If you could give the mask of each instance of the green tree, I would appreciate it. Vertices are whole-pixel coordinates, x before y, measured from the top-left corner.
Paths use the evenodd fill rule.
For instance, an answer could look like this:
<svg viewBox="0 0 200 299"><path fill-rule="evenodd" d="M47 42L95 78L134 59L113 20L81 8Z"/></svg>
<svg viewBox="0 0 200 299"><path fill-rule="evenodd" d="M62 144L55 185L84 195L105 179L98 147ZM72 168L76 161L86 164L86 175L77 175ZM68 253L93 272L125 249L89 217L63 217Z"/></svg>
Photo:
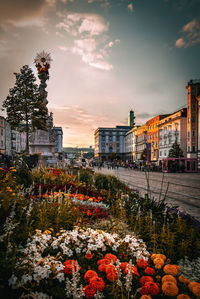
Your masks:
<svg viewBox="0 0 200 299"><path fill-rule="evenodd" d="M172 148L170 149L168 157L171 158L179 158L183 157L183 152L176 140L172 146Z"/></svg>
<svg viewBox="0 0 200 299"><path fill-rule="evenodd" d="M35 83L36 79L31 69L28 65L24 65L20 70L20 73L14 73L16 80L14 87L10 89L7 97L3 103L3 107L6 108L7 114L7 120L11 127L15 128L21 132L26 132L26 153L29 153L29 134L37 129L47 130L46 126L48 115L48 111L43 99L39 91L38 85Z"/></svg>

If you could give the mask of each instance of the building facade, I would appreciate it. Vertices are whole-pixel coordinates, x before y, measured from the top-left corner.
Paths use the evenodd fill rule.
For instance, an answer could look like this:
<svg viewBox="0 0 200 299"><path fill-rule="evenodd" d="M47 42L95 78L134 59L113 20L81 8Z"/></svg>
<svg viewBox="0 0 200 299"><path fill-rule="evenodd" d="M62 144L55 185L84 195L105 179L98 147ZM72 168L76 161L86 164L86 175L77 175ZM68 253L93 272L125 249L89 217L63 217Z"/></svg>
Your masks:
<svg viewBox="0 0 200 299"><path fill-rule="evenodd" d="M137 128L140 126L136 126L134 127L126 133L125 138L125 153L126 160L131 161L136 161L137 149Z"/></svg>
<svg viewBox="0 0 200 299"><path fill-rule="evenodd" d="M161 160L164 158L168 157L170 149L171 149L175 141L178 143L183 152L184 157L188 156L187 155L187 109L183 108L164 118L160 120L159 127L159 160Z"/></svg>
<svg viewBox="0 0 200 299"><path fill-rule="evenodd" d="M136 159L137 161L141 160L141 156L143 152L144 154L144 150L146 150L147 146L147 128L146 124L143 124L143 125L137 128L137 135L136 152Z"/></svg>
<svg viewBox="0 0 200 299"><path fill-rule="evenodd" d="M0 153L5 154L6 152L5 136L5 118L2 116L0 116Z"/></svg>
<svg viewBox="0 0 200 299"><path fill-rule="evenodd" d="M131 127L129 126L117 126L114 128L99 128L95 130L95 159L102 160L100 161L109 160L111 154L115 153L120 159L125 160L125 137L127 132L130 131Z"/></svg>
<svg viewBox="0 0 200 299"><path fill-rule="evenodd" d="M198 167L200 170L200 146L199 142L200 136L200 124L199 126L200 119L199 108L200 86L200 80L190 80L187 85L186 87L187 91L187 157L190 158L197 158L198 160Z"/></svg>

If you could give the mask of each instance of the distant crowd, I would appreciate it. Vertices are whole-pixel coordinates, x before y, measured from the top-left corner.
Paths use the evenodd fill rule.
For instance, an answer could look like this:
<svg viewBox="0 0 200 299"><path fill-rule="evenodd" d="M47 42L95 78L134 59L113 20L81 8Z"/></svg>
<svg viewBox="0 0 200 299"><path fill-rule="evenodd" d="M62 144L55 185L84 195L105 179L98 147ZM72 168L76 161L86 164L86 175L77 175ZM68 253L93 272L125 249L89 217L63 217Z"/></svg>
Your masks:
<svg viewBox="0 0 200 299"><path fill-rule="evenodd" d="M92 161L90 166L93 168L96 167L99 169L97 170L101 170L101 168L114 169L119 169L119 167L124 168L128 170L134 170L147 171L151 172L152 171L162 171L162 166L160 163L159 166L152 162L146 164L142 162L133 162L115 161L111 162L111 161L100 162L96 162Z"/></svg>

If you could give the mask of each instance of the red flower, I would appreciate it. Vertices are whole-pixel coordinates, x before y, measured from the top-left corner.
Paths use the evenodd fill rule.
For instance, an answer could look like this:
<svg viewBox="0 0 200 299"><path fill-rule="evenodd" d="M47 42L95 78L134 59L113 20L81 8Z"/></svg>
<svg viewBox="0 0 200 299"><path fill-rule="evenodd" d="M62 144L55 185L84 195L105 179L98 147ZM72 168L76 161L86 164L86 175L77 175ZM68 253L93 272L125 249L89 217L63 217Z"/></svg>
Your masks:
<svg viewBox="0 0 200 299"><path fill-rule="evenodd" d="M86 253L85 258L89 260L93 258L93 255L90 253Z"/></svg>
<svg viewBox="0 0 200 299"><path fill-rule="evenodd" d="M143 295L148 295L146 294L154 295L158 295L159 291L159 288L157 283L151 282L147 282L145 285L144 284L140 290L140 294Z"/></svg>
<svg viewBox="0 0 200 299"><path fill-rule="evenodd" d="M142 259L139 259L137 262L137 266L140 268L144 269L149 266L148 262Z"/></svg>
<svg viewBox="0 0 200 299"><path fill-rule="evenodd" d="M150 275L154 275L155 274L155 270L153 268L149 267L147 267L144 272L146 273L144 274Z"/></svg>
<svg viewBox="0 0 200 299"><path fill-rule="evenodd" d="M113 261L114 264L117 260L117 257L114 255L109 253L105 255L105 259L107 259L111 261Z"/></svg>
<svg viewBox="0 0 200 299"><path fill-rule="evenodd" d="M63 269L63 271L65 274L69 274L72 275L72 270L74 269L75 271L77 263L75 260L67 260L62 264L66 267ZM80 271L80 269L82 268L79 266L78 266Z"/></svg>
<svg viewBox="0 0 200 299"><path fill-rule="evenodd" d="M84 278L84 280L87 282L89 282L91 278L96 277L98 277L98 275L95 271L91 270L89 270L85 273Z"/></svg>
<svg viewBox="0 0 200 299"><path fill-rule="evenodd" d="M116 267L115 266L110 264L111 265L106 265L105 268L106 275L107 274L109 273L112 272L116 273L117 271L116 272Z"/></svg>
<svg viewBox="0 0 200 299"><path fill-rule="evenodd" d="M91 278L89 284L95 289L99 291L103 291L104 287L105 287L105 283L102 278L98 277L94 276L96 277Z"/></svg>
<svg viewBox="0 0 200 299"><path fill-rule="evenodd" d="M127 265L130 265L126 262L122 262L120 265L121 270L124 271Z"/></svg>
<svg viewBox="0 0 200 299"><path fill-rule="evenodd" d="M144 276L140 278L140 281L139 281L142 286L146 284L148 282L154 282L153 278L150 276Z"/></svg>
<svg viewBox="0 0 200 299"><path fill-rule="evenodd" d="M137 268L134 266L132 266L131 271L132 275L135 275L140 276L138 272L137 273ZM124 274L128 274L130 267L130 266L128 263L124 270Z"/></svg>
<svg viewBox="0 0 200 299"><path fill-rule="evenodd" d="M83 292L85 293L85 297L88 298L93 298L96 292L96 288L95 290L91 285L88 285L83 288Z"/></svg>
<svg viewBox="0 0 200 299"><path fill-rule="evenodd" d="M110 260L108 259L101 259L97 261L98 266L99 265L103 264L107 265L110 264Z"/></svg>
<svg viewBox="0 0 200 299"><path fill-rule="evenodd" d="M110 281L115 281L117 277L117 274L113 271L109 272L107 275L107 279Z"/></svg>

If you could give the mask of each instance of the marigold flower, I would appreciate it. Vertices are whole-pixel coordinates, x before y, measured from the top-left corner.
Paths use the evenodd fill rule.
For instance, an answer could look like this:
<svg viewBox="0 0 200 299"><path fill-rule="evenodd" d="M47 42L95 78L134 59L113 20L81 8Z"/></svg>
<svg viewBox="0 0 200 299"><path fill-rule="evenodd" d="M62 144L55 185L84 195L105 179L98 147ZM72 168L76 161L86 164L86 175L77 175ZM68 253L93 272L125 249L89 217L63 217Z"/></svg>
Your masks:
<svg viewBox="0 0 200 299"><path fill-rule="evenodd" d="M154 264L157 265L158 264L162 266L164 265L164 260L162 258L156 257L158 258L153 259Z"/></svg>
<svg viewBox="0 0 200 299"><path fill-rule="evenodd" d="M200 297L200 283L192 282L189 284L189 288L194 295L198 297Z"/></svg>
<svg viewBox="0 0 200 299"><path fill-rule="evenodd" d="M155 269L161 269L162 267L162 265L160 264L156 264L155 267Z"/></svg>
<svg viewBox="0 0 200 299"><path fill-rule="evenodd" d="M109 253L105 255L105 259L107 259L111 261L113 261L114 264L117 260L117 257L114 255Z"/></svg>
<svg viewBox="0 0 200 299"><path fill-rule="evenodd" d="M148 294L153 295L157 295L159 292L159 288L157 283L151 282L147 282L146 284L141 287L140 292L141 295L146 295Z"/></svg>
<svg viewBox="0 0 200 299"><path fill-rule="evenodd" d="M179 270L178 270L176 265L165 265L163 269L163 270L166 274L170 274L174 276L176 276L177 275Z"/></svg>
<svg viewBox="0 0 200 299"><path fill-rule="evenodd" d="M139 259L137 262L137 266L140 268L144 269L148 266L149 266L148 262L142 259Z"/></svg>
<svg viewBox="0 0 200 299"><path fill-rule="evenodd" d="M95 289L99 291L103 291L104 287L105 287L105 283L103 279L99 277L95 277L97 276L93 277L90 279L90 280L89 284Z"/></svg>
<svg viewBox="0 0 200 299"><path fill-rule="evenodd" d="M154 279L150 276L144 276L142 277L141 277L139 281L141 285L144 285L148 282L154 282Z"/></svg>
<svg viewBox="0 0 200 299"><path fill-rule="evenodd" d="M101 259L97 261L97 263L98 265L103 264L108 265L106 264L110 264L110 260L108 259L107 259L103 258L105 259Z"/></svg>
<svg viewBox="0 0 200 299"><path fill-rule="evenodd" d="M93 298L96 292L96 288L95 290L91 285L88 285L83 288L83 292L85 293L85 297L88 298Z"/></svg>
<svg viewBox="0 0 200 299"><path fill-rule="evenodd" d="M190 283L190 280L182 276L179 276L178 279L181 283L188 284Z"/></svg>
<svg viewBox="0 0 200 299"><path fill-rule="evenodd" d="M132 275L135 275L140 276L138 272L137 273L137 268L134 266L132 266L131 271ZM128 274L130 267L129 263L124 270L124 274Z"/></svg>
<svg viewBox="0 0 200 299"><path fill-rule="evenodd" d="M101 272L105 272L105 270L106 264L101 264L98 266L98 270Z"/></svg>
<svg viewBox="0 0 200 299"><path fill-rule="evenodd" d="M179 294L177 297L177 299L191 299L191 297L185 294Z"/></svg>
<svg viewBox="0 0 200 299"><path fill-rule="evenodd" d="M145 274L150 275L154 275L155 274L155 270L154 269L150 267L146 267L145 272L144 270Z"/></svg>
<svg viewBox="0 0 200 299"><path fill-rule="evenodd" d="M116 272L112 271L107 274L107 279L110 281L115 281L117 277L117 276Z"/></svg>
<svg viewBox="0 0 200 299"><path fill-rule="evenodd" d="M178 292L179 292L178 288L176 284L170 281L167 281L163 283L162 288L163 293L167 296L177 296Z"/></svg>
<svg viewBox="0 0 200 299"><path fill-rule="evenodd" d="M85 273L84 278L84 280L87 282L89 282L91 278L96 277L98 277L98 275L95 271L91 270L89 270Z"/></svg>
<svg viewBox="0 0 200 299"><path fill-rule="evenodd" d="M151 299L152 297L148 295L143 295L139 298L142 299Z"/></svg>
<svg viewBox="0 0 200 299"><path fill-rule="evenodd" d="M173 283L177 284L177 281L175 277L171 275L164 275L162 278L162 283L169 281L173 282Z"/></svg>
<svg viewBox="0 0 200 299"><path fill-rule="evenodd" d="M163 260L164 261L166 261L166 256L162 254L152 254L151 257L152 260L156 259L154 258L159 258Z"/></svg>

